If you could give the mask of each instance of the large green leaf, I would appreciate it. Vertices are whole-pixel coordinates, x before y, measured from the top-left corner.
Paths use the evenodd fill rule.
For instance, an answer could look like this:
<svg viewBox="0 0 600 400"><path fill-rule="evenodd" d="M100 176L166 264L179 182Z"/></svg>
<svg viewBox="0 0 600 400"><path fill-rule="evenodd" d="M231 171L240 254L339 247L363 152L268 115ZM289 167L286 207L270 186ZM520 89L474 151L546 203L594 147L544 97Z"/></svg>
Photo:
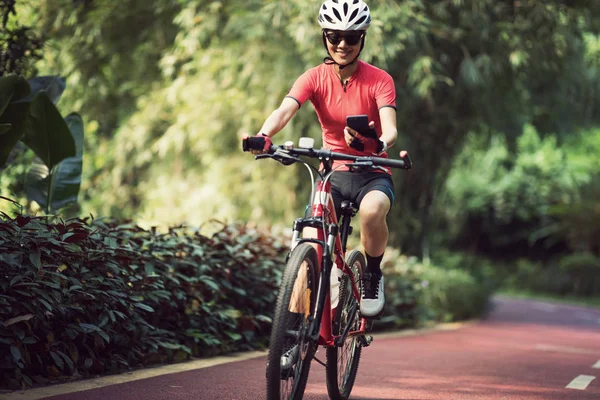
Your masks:
<svg viewBox="0 0 600 400"><path fill-rule="evenodd" d="M48 96L46 92L41 91L34 98L31 104L30 111L26 121L23 140L45 164L50 171L60 162L66 158L76 156L75 142L67 124Z"/></svg>
<svg viewBox="0 0 600 400"><path fill-rule="evenodd" d="M10 102L21 99L30 93L30 88L27 81L22 77L14 75L9 75L11 76L0 77L0 115L3 114L6 108Z"/></svg>
<svg viewBox="0 0 600 400"><path fill-rule="evenodd" d="M29 111L29 103L11 103L6 108L4 113L0 117L0 125L4 128L0 128L4 130L9 123L11 128L0 134L0 167L4 166L12 150L16 144L23 135L25 122Z"/></svg>
<svg viewBox="0 0 600 400"><path fill-rule="evenodd" d="M55 211L69 204L77 202L81 181L84 132L82 119L78 114L72 113L65 118L67 124L75 143L76 151L75 157L69 157L61 161L51 170L46 165L39 157L35 158L26 178L25 184L25 188L28 199L36 201L39 205L48 211Z"/></svg>
<svg viewBox="0 0 600 400"><path fill-rule="evenodd" d="M20 101L27 102L31 102L39 92L45 92L53 104L57 104L65 89L66 85L65 79L58 76L41 76L33 78L28 81L30 89L29 95Z"/></svg>
<svg viewBox="0 0 600 400"><path fill-rule="evenodd" d="M50 104L56 104L65 89L65 79L54 76L37 77L28 81L19 76L11 75L0 78L0 166L4 165L17 142L24 134L24 128L29 130L29 137L24 140L42 159L51 163L60 161L61 153L47 145L45 140L40 141L38 135L47 136L39 129L39 125L47 125L46 120L56 119L56 113L62 119L57 112L46 115L50 109L44 100L37 94L44 93ZM37 121L28 114L31 103L36 108L31 110L34 116L42 119ZM56 135L60 136L61 127L51 126L47 128L56 130ZM44 152L47 156L39 155L38 151ZM38 147L31 146L34 141ZM69 151L69 146L64 148Z"/></svg>
<svg viewBox="0 0 600 400"><path fill-rule="evenodd" d="M6 163L10 153L23 133L23 122L27 114L28 108L28 104L11 104L16 100L20 99L28 95L30 91L29 84L24 78L14 75L0 77L0 167Z"/></svg>

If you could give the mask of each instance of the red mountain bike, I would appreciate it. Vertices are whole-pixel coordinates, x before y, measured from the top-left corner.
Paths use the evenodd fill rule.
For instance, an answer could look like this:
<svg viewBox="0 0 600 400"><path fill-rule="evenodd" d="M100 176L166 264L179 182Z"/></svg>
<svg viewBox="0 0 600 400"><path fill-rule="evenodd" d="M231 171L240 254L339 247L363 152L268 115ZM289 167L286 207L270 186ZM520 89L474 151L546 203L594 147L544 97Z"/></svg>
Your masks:
<svg viewBox="0 0 600 400"><path fill-rule="evenodd" d="M351 220L358 211L356 205L349 201L342 202L339 225L331 194L330 177L335 171L332 166L334 160L349 161L347 165L352 170L382 169L386 167L411 169L411 161L406 152L402 152L400 161L383 158L358 156L313 149L313 139L303 138L297 148L291 141L279 146L272 145L268 153L257 155L256 159L271 158L285 165L303 163L310 173L313 183L309 206L311 214L295 220L293 227L293 238L281 284L275 309L266 371L268 399L300 400L303 396L312 359L325 366L327 387L330 399L348 399L355 380L362 348L370 345L373 336L367 336L367 320L359 315L360 283L366 262L362 252L353 249L346 255L347 238L352 233ZM264 149L264 139L259 137L245 137L243 141L243 151ZM326 363L314 357L319 344L326 348ZM303 230L308 227L316 228L316 237L302 237ZM320 171L302 158L315 158L321 161ZM318 180L314 179L313 169L317 172Z"/></svg>

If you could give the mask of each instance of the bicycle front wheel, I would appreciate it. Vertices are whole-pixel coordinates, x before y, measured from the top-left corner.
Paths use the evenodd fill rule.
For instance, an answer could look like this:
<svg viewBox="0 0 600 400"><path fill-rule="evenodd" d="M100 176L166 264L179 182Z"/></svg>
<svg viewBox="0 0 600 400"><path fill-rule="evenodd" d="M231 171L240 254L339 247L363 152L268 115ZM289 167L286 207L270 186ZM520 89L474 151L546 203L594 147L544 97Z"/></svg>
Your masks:
<svg viewBox="0 0 600 400"><path fill-rule="evenodd" d="M357 336L348 336L340 348L336 346L326 348L326 380L328 393L332 400L345 400L349 397L355 381L362 349ZM352 307L358 308L358 303L352 292L352 284L348 274L343 274L340 284L339 300L332 323L333 335L341 335L350 321ZM356 283L360 282L366 263L363 253L353 249L347 256L347 263L351 270ZM357 311L349 331L356 331L360 329L360 319Z"/></svg>
<svg viewBox="0 0 600 400"><path fill-rule="evenodd" d="M318 285L318 260L316 250L308 243L302 243L293 250L284 272L276 305L269 347L267 370L267 399L272 400L297 400L302 399L306 385L311 362L315 351L316 343L309 341L308 336L310 324L316 305Z"/></svg>

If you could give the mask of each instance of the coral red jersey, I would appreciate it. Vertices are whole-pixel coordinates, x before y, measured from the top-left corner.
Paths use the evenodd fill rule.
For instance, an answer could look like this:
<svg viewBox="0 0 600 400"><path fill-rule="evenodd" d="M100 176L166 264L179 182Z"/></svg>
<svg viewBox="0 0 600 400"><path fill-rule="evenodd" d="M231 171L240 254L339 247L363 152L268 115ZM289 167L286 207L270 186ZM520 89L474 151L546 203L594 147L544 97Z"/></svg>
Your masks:
<svg viewBox="0 0 600 400"><path fill-rule="evenodd" d="M297 79L287 96L297 101L300 106L308 100L313 104L322 128L323 136L323 146L335 152L357 155L373 155L348 147L344 138L344 129L346 125L346 117L352 115L367 114L370 121L374 121L377 134L381 137L381 125L379 115L379 109L386 107L396 108L396 94L394 82L388 73L368 63L358 60L358 67L344 86L334 69L334 65L328 64L322 64L307 71ZM387 153L380 156L387 158Z"/></svg>

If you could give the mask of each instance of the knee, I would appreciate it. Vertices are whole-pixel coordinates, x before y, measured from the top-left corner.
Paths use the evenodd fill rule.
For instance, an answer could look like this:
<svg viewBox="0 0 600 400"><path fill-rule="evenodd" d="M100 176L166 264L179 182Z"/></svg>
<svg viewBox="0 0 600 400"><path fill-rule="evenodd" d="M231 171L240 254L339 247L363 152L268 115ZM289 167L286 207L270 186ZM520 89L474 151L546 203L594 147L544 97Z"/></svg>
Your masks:
<svg viewBox="0 0 600 400"><path fill-rule="evenodd" d="M372 203L363 207L362 204L359 213L360 217L364 224L368 225L375 224L380 225L385 222L387 214L389 210L389 206L385 204L380 203Z"/></svg>
<svg viewBox="0 0 600 400"><path fill-rule="evenodd" d="M383 193L379 191L372 191L367 194L360 203L359 213L363 226L367 227L371 225L379 225L385 224L387 213L389 212L391 204L389 198Z"/></svg>

